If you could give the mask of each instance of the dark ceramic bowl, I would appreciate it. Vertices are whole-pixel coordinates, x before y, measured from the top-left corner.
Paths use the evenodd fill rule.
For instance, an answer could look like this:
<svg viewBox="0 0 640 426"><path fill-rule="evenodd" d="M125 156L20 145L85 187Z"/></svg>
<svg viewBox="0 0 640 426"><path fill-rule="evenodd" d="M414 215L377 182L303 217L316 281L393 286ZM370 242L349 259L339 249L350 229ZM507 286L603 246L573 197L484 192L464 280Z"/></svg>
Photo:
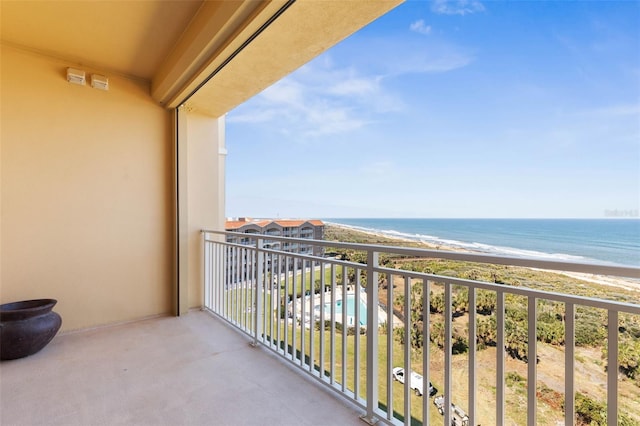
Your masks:
<svg viewBox="0 0 640 426"><path fill-rule="evenodd" d="M0 305L0 321L12 321L21 320L45 314L51 311L58 301L54 299L36 299L34 300L30 300L8 303Z"/></svg>
<svg viewBox="0 0 640 426"><path fill-rule="evenodd" d="M51 310L57 302L55 299L40 299L15 302L0 305L0 360L8 360L20 358L36 353L48 344L53 338L61 326L61 316Z"/></svg>

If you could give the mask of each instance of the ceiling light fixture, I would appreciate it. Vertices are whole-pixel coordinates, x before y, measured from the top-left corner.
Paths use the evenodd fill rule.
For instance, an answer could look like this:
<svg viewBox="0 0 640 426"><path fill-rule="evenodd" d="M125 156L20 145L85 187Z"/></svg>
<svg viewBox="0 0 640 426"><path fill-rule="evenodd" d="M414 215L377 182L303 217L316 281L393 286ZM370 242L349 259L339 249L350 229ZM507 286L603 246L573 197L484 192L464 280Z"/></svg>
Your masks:
<svg viewBox="0 0 640 426"><path fill-rule="evenodd" d="M92 74L91 79L91 86L96 89L105 90L105 91L109 89L109 81L107 77L102 75Z"/></svg>
<svg viewBox="0 0 640 426"><path fill-rule="evenodd" d="M85 76L85 71L72 68L67 68L67 81L71 83L81 85L85 85L86 81Z"/></svg>

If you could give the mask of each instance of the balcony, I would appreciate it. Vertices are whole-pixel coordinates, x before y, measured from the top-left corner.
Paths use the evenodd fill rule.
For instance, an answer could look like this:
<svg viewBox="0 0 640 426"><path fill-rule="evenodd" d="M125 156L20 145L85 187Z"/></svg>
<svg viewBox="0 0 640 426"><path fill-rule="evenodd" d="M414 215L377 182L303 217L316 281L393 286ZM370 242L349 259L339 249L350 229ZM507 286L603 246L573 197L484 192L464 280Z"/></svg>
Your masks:
<svg viewBox="0 0 640 426"><path fill-rule="evenodd" d="M542 290L393 268L379 264L381 254L411 259L443 259L468 262L622 277L640 278L640 268L537 260L419 249L305 240L306 244L359 251L366 262L362 263L266 249L263 237L256 236L251 246L220 242L220 234L229 237L234 233L203 231L205 274L205 308L269 351L360 408L362 419L369 423L404 424L577 424L576 409L584 394L596 393L608 419L638 422L640 388L625 381L617 368L606 369L605 365L618 365L622 329L628 318L639 319L640 305ZM590 320L583 314L597 310L606 320L600 330L606 340L604 356L587 360L598 365L596 374L585 368L585 357L593 356L577 343L576 330ZM402 384L394 382L393 371L397 366L420 373L426 383L431 380L438 390L439 398L431 398L407 380ZM554 347L540 343L539 329L551 306L556 311L563 343ZM480 351L479 329L488 327L479 304L482 297L492 297L496 306L490 309L495 336L493 347ZM441 334L440 347L428 344L429 350L421 350L402 342L408 334L413 341L429 342L436 329ZM275 260L280 265L314 264L318 267L305 269L295 265L293 272L278 274L268 270ZM437 328L430 298L442 298L441 327ZM513 347L508 343L514 326L517 330L519 356L509 357ZM461 334L466 334L467 347L463 356L456 350ZM251 252L249 264L239 265L238 250ZM460 311L453 306L460 300L477 308ZM246 268L249 278L233 275ZM278 237L284 244L302 241ZM521 318L519 329L515 326L514 316ZM362 301L348 306L349 299ZM420 309L415 309L417 299L421 301ZM555 404L555 415L548 413Z"/></svg>
<svg viewBox="0 0 640 426"><path fill-rule="evenodd" d="M59 335L41 352L26 358L2 363L0 369L0 423L4 425L186 425L227 424L231 425L272 424L311 425L326 424L360 425L355 407L336 401L335 397L306 377L294 371L264 347L250 347L246 338L206 312L193 311L184 317L161 317L115 326Z"/></svg>
<svg viewBox="0 0 640 426"><path fill-rule="evenodd" d="M570 314L584 307L605 308L610 326L626 315L640 315L640 306L475 281L457 279L383 267L377 261L380 252L435 257L633 277L640 276L639 268L630 268L529 260L411 249L314 241L318 246L356 248L367 253L368 264L282 252L262 247L263 237L255 235L254 247L217 241L219 232L204 232L205 311L193 311L184 317L163 317L59 335L42 352L27 358L0 364L0 424L208 424L214 419L217 424L363 424L361 420L391 424L451 424L463 414L470 424L512 424L513 399L508 385L510 364L504 349L508 300L514 296L524 297L528 306L526 343L529 359L540 358L540 363L527 363L526 380L541 382L549 379L537 371L551 358L534 343L539 300L556 301ZM466 363L447 351L426 351L418 356L412 348L393 344L394 337L373 324L393 324L393 329L413 329L414 316L406 303L403 313L384 307L393 306L394 288L390 286L380 309L370 309L382 287L366 285L366 277L387 274L386 280L412 282L431 290L440 286L445 298L444 346L453 346L452 336L457 320L452 301L457 286L466 287L472 304L482 290L496 293L498 344L489 354L495 358L495 398L481 401L480 353L472 338ZM573 315L567 314L564 326L567 342L559 367L563 372L563 395L574 395L585 382L580 376ZM393 367L409 365L434 382L445 405L455 403L456 409L439 414L431 396L415 396L409 380L403 385L393 380ZM638 402L624 392L618 371L611 369L603 374L609 419L623 413L618 409ZM529 424L540 424L540 394L528 386L520 401ZM268 280L268 265L275 260L281 264L318 263L319 267L279 274ZM614 363L619 351L617 326L608 327L608 363ZM565 424L574 424L575 399L565 398ZM329 291L304 298L304 289L317 280ZM360 288L361 304L355 304L351 313L344 302ZM230 276L226 271L249 270L249 279ZM469 329L477 329L479 318L470 310ZM352 273L355 284L342 286L340 277ZM284 305L276 303L290 291L297 296ZM316 301L340 308L314 310ZM251 256L231 256L236 250L250 250ZM408 299L416 296L405 285L403 296ZM428 326L422 332L424 341L429 341ZM243 268L228 263L248 262ZM490 421L486 421L486 411L493 413ZM588 377L598 387L599 378Z"/></svg>

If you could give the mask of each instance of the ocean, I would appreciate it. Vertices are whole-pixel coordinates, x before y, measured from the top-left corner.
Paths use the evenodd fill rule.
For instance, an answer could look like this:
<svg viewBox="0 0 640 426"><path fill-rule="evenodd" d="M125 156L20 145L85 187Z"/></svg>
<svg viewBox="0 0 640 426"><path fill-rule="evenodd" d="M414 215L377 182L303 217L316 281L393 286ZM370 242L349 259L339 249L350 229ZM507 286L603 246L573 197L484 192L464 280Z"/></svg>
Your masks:
<svg viewBox="0 0 640 426"><path fill-rule="evenodd" d="M640 220L636 219L365 219L348 219L332 218L323 221L348 226L357 229L434 244L499 255L533 257L552 260L562 260L603 263L632 266L640 266Z"/></svg>

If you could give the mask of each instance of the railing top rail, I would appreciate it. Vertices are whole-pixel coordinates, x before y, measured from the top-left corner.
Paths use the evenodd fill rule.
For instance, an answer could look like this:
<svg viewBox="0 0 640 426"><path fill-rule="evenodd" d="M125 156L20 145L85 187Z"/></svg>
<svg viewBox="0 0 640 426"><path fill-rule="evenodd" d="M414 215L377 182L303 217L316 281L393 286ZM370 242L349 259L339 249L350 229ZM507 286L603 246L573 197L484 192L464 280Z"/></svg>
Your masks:
<svg viewBox="0 0 640 426"><path fill-rule="evenodd" d="M483 290L496 291L517 295L561 302L565 302L602 309L612 309L617 311L640 315L640 304L633 304L625 302L575 295L568 293L555 292L524 287L513 286L489 282L472 280L429 273L390 268L382 266L373 267L374 272L383 273L415 279L429 281L433 283L446 283L450 285L459 285ZM366 268L366 265L355 262L315 256L307 254L291 253L285 253L280 250L268 249L261 249L264 253L283 254L293 258L309 260L319 260L325 263L353 268ZM218 241L209 241L226 246L252 250L259 250L255 247L241 244Z"/></svg>
<svg viewBox="0 0 640 426"><path fill-rule="evenodd" d="M612 300L601 299L592 297L569 294L509 285L451 277L434 274L406 271L381 267L376 269L377 271L391 274L407 276L411 278L427 280L434 283L447 283L451 285L459 285L467 287L492 291L500 291L506 293L540 299L573 303L577 305L586 306L603 309L612 309L617 311L640 315L640 304L634 304Z"/></svg>
<svg viewBox="0 0 640 426"><path fill-rule="evenodd" d="M640 279L640 267L612 265L600 263L585 263L570 261L547 260L529 257L498 256L485 254L427 249L339 242L319 240L304 238L292 238L261 234L211 230L202 230L202 234L213 234L258 239L267 239L275 241L289 241L324 247L352 249L353 250L369 251L415 257L434 258L481 263L517 266L558 271L566 271L602 275L625 277Z"/></svg>

